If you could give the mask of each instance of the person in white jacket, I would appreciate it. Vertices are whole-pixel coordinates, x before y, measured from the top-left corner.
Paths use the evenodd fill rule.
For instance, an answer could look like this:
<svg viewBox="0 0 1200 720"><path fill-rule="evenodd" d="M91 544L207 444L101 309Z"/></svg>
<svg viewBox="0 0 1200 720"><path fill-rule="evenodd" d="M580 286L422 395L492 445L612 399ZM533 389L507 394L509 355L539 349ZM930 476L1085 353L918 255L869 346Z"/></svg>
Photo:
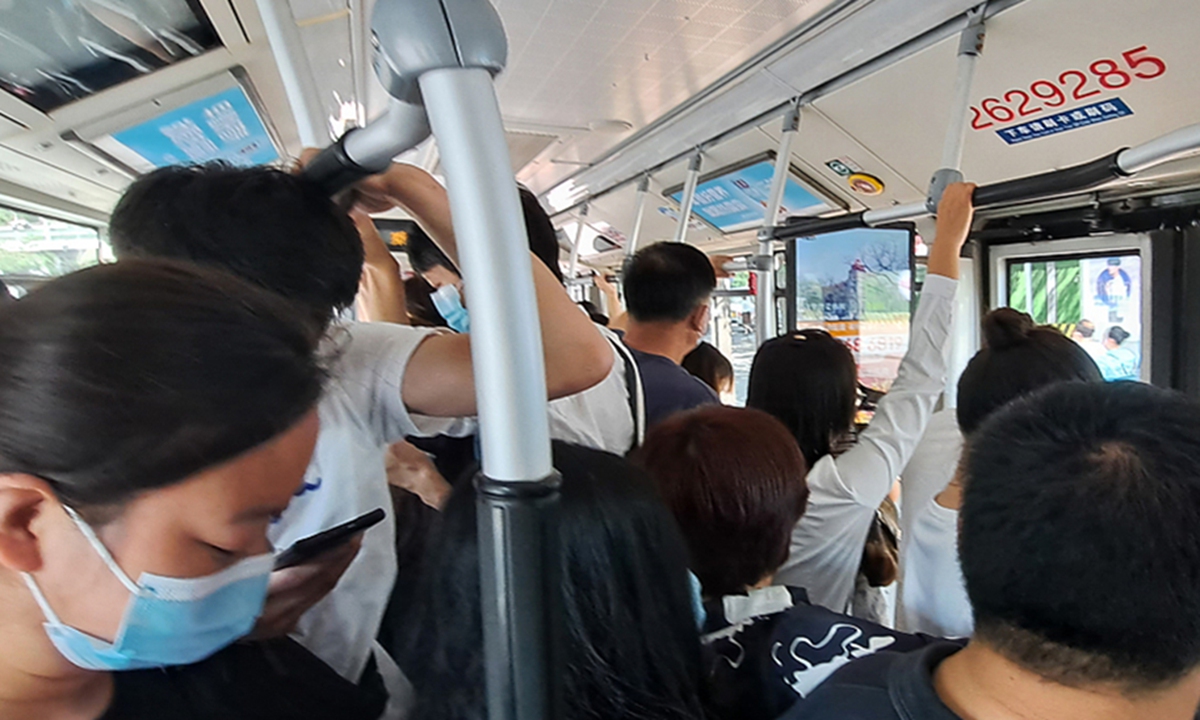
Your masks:
<svg viewBox="0 0 1200 720"><path fill-rule="evenodd" d="M747 406L774 414L792 431L811 466L807 479L810 490L808 509L792 533L789 559L775 576L775 583L806 588L813 603L840 612L848 612L869 529L876 512L915 450L947 381L947 354L959 268L959 255L973 220L973 184L956 184L948 187L940 204L935 241L928 260L928 275L912 322L910 346L900 366L897 379L855 446L836 457L831 453L834 443L851 431L856 403L857 371L851 350L822 330L793 332L762 345L751 369Z"/></svg>
<svg viewBox="0 0 1200 720"><path fill-rule="evenodd" d="M973 633L974 623L958 557L959 510L962 486L957 473L963 446L990 415L1011 402L1048 385L1060 382L1104 382L1100 370L1085 349L1053 327L1037 327L1030 316L1010 308L1000 308L988 314L982 322L984 346L972 359L958 381L958 408L939 412L930 423L923 438L902 476L902 531L900 543L900 581L897 626L904 630L946 637L967 637Z"/></svg>

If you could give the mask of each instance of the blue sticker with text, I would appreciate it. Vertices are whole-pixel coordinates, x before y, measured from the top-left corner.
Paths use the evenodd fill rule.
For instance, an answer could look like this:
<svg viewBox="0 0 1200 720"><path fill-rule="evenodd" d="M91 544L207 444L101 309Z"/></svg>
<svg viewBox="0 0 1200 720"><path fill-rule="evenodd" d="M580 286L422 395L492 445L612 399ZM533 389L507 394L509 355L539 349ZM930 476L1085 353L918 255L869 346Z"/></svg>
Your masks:
<svg viewBox="0 0 1200 720"><path fill-rule="evenodd" d="M1119 98L1110 99L1047 117L1000 130L995 131L1007 144L1012 145L1132 115L1133 111Z"/></svg>
<svg viewBox="0 0 1200 720"><path fill-rule="evenodd" d="M243 89L235 87L218 94L163 114L151 120L113 134L115 139L156 167L186 163L200 163L220 160L239 166L261 165L275 161L279 156L264 124Z"/></svg>

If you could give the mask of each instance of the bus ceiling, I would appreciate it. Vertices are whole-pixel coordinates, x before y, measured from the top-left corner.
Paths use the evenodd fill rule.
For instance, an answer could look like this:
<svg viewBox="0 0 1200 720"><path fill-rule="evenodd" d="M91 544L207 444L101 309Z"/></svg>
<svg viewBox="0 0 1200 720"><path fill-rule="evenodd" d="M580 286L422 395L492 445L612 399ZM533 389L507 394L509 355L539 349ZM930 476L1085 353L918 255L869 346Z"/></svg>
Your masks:
<svg viewBox="0 0 1200 720"><path fill-rule="evenodd" d="M788 158L795 182L824 203L823 213L869 211L921 201L939 160L952 102L958 34L978 0L748 0L744 3L662 0L581 5L553 0L500 0L495 3L509 35L509 64L497 84L516 176L541 196L569 232L578 226L574 208L589 204L582 259L619 264L623 242L636 224L639 182L648 182L640 233L643 242L674 237L678 207L663 191L684 183L689 157L701 148L704 174L729 169L779 149L782 113L790 101L802 99L800 128ZM138 162L102 138L232 87L243 88L278 158L293 157L303 143L332 137L383 112L388 98L370 69L369 19L374 0L294 0L266 3L276 12L264 14L259 0L170 0L156 5L181 12L142 20L143 29L134 33L113 17L83 16L94 3L64 2L90 37L131 57L114 85L73 86L70 64L83 57L68 47L55 59L55 81L33 93L12 79L40 61L5 51L0 71L9 81L0 95L0 200L100 223L129 181L156 161ZM1075 165L1174 131L1200 115L1200 98L1190 89L1188 68L1200 61L1200 48L1190 39L1191 0L992 0L986 5L988 39L973 82L962 170L973 182L991 184ZM1186 159L1116 184L1116 188L1181 187L1196 181L1200 163ZM713 249L752 248L754 231L733 232L701 219L692 223L685 238ZM0 14L0 30L35 21L50 5L22 2ZM429 142L407 159L438 170L437 150ZM13 51L11 34L0 33L0 47Z"/></svg>

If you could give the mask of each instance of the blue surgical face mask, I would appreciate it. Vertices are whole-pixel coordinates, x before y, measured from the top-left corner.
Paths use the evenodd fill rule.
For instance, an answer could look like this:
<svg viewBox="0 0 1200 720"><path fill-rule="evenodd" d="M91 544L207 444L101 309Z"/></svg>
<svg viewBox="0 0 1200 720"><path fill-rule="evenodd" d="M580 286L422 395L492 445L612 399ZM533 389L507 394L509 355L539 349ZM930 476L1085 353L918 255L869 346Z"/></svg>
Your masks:
<svg viewBox="0 0 1200 720"><path fill-rule="evenodd" d="M469 316L462 302L461 294L456 286L451 284L440 286L431 296L431 300L439 313L452 329L460 333L469 333Z"/></svg>
<svg viewBox="0 0 1200 720"><path fill-rule="evenodd" d="M248 558L214 575L186 579L164 577L143 573L135 584L118 565L90 527L69 507L67 512L109 569L129 591L131 596L114 642L104 641L63 623L51 607L32 576L24 572L24 579L46 618L45 630L56 649L70 662L83 669L97 671L122 671L190 664L204 659L248 634L261 614L266 599L268 580L273 564L273 555L269 554Z"/></svg>
<svg viewBox="0 0 1200 720"><path fill-rule="evenodd" d="M707 614L704 605L702 594L702 584L696 575L689 571L688 573L693 610L698 628L703 629L707 619Z"/></svg>

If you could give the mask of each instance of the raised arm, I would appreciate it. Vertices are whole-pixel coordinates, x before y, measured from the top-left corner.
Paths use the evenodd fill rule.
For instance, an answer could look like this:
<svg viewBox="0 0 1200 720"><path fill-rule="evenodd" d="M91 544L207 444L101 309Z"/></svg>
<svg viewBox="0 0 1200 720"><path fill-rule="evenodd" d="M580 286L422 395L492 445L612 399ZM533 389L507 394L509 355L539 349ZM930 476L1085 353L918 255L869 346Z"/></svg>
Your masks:
<svg viewBox="0 0 1200 720"><path fill-rule="evenodd" d="M881 503L917 448L938 399L944 391L948 369L948 353L961 249L967 238L973 216L971 200L975 185L955 184L948 188L939 207L936 236L928 261L928 272L920 301L912 322L910 345L891 390L881 401L873 420L862 434L856 446L835 460L839 478L856 501L873 509Z"/></svg>
<svg viewBox="0 0 1200 720"><path fill-rule="evenodd" d="M360 319L372 322L387 322L405 325L410 324L407 308L406 292L399 265L388 249L370 217L365 212L354 210L352 217L361 237L364 249L364 265L359 287L357 302Z"/></svg>
<svg viewBox="0 0 1200 720"><path fill-rule="evenodd" d="M531 263L544 347L547 389L551 399L578 393L602 381L610 372L613 360L611 348L585 315L581 313L549 270L531 254ZM475 414L475 397L468 336L440 335L427 339L412 357L405 375L402 392L406 406L419 413L437 416L459 416ZM446 190L422 169L396 163L389 171L364 183L359 189L371 204L388 203L402 207L414 216L452 261L459 262Z"/></svg>

